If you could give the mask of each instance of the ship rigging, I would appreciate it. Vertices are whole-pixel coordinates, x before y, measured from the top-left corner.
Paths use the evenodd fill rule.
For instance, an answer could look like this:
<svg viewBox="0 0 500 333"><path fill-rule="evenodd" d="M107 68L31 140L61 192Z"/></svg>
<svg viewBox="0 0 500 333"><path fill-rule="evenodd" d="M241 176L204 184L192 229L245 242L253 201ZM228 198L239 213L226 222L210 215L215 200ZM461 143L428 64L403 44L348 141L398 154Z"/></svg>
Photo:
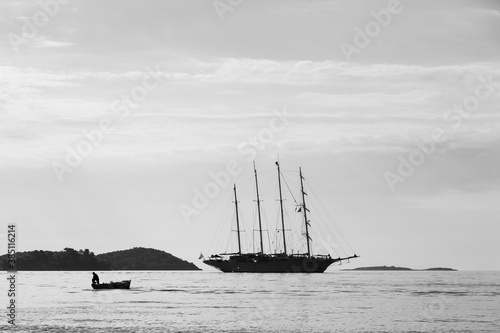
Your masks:
<svg viewBox="0 0 500 333"><path fill-rule="evenodd" d="M264 251L261 203L258 175L254 162L254 172L258 223L259 251L247 252L242 252L242 244L241 235L243 231L240 224L240 211L236 183L233 190L237 240L238 251L234 253L221 253L212 255L203 262L224 272L289 273L323 273L332 263L337 263L359 257L355 253L351 255L332 257L330 253L322 254L313 254L312 243L312 238L310 234L311 222L309 218L310 211L306 201L307 194L304 188L304 179L301 168L299 168L300 192L301 204L296 202L296 211L302 214L306 251L301 253L287 250L287 232L291 232L286 227L283 192L282 187L283 177L279 162L276 162L278 180L280 229L277 230L277 236L281 234L282 242L281 251L276 248L274 253Z"/></svg>

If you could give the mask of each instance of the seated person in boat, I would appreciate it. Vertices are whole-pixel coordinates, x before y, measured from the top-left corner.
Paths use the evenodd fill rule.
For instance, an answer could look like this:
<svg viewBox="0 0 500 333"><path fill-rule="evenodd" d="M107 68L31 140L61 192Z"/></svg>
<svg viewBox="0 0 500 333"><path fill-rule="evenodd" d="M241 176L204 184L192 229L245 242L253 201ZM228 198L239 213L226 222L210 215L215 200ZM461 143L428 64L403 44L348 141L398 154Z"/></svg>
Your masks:
<svg viewBox="0 0 500 333"><path fill-rule="evenodd" d="M92 284L99 284L99 279L98 275L94 272L93 273Z"/></svg>

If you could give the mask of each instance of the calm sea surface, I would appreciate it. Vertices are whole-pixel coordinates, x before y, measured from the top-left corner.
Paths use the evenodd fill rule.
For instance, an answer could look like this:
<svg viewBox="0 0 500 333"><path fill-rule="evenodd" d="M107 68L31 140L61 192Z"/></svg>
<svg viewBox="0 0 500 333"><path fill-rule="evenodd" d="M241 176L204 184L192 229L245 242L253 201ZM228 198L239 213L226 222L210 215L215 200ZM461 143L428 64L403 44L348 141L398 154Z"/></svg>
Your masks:
<svg viewBox="0 0 500 333"><path fill-rule="evenodd" d="M500 332L500 272L360 272L332 270L323 274L227 274L215 272L99 272L101 281L132 279L131 290L94 290L90 288L91 272L20 272L18 276L18 308L16 331L21 332L396 332ZM13 329L8 324L5 305L0 330ZM7 305L7 285L4 278L3 304Z"/></svg>

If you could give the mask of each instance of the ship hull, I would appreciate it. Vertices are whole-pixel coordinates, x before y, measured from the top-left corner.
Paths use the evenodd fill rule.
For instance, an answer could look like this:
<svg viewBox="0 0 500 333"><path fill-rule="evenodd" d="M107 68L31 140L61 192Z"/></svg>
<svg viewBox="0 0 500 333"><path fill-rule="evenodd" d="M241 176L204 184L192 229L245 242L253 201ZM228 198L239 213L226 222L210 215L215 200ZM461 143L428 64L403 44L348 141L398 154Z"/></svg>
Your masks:
<svg viewBox="0 0 500 333"><path fill-rule="evenodd" d="M323 258L309 257L296 257L292 256L282 257L257 257L235 256L227 260L217 259L213 259L205 260L204 263L218 269L223 272L246 273L322 273L333 263L338 260L327 257Z"/></svg>

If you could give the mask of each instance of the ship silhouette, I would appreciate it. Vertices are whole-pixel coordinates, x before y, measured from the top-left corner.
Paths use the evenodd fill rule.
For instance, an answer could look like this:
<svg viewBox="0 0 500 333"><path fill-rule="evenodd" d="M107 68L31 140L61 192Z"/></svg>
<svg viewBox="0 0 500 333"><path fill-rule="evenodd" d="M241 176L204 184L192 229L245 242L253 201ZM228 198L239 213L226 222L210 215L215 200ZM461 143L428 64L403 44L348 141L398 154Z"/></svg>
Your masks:
<svg viewBox="0 0 500 333"><path fill-rule="evenodd" d="M283 245L279 252L271 253L264 253L262 229L262 223L258 176L254 161L255 184L260 246L260 251L253 253L243 253L242 248L239 212L236 184L233 186L235 210L238 251L233 253L220 253L211 255L208 259L203 260L204 264L214 267L223 272L244 273L322 273L332 264L359 257L354 252L351 256L337 257L333 257L329 254L313 254L312 249L312 241L309 230L311 226L308 216L310 211L306 204L306 198L307 194L304 190L304 179L301 168L299 168L301 203L297 205L296 212L302 214L305 231L304 236L306 240L307 248L306 252L302 253L289 253L286 240L286 228L283 204L282 185L282 175L279 162L275 163L277 168L281 224L281 230L278 230L282 236ZM204 259L203 254L199 257Z"/></svg>

